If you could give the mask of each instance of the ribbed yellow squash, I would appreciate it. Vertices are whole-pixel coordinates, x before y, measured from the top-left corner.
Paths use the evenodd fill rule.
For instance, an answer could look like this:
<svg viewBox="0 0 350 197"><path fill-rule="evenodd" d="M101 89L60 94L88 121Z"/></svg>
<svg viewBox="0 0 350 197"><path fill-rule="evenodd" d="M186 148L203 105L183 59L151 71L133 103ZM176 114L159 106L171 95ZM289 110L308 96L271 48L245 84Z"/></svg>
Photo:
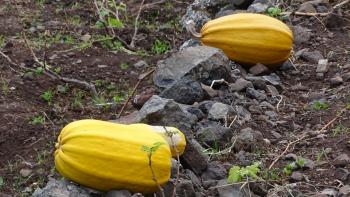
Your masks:
<svg viewBox="0 0 350 197"><path fill-rule="evenodd" d="M149 193L157 191L157 184L153 181L151 171L149 167L149 160L146 152L142 150L142 146L152 147L154 143L158 142L165 143L152 155L152 165L156 178L161 185L169 181L171 170L171 151L166 138L157 132L155 132L153 127L145 124L126 125L96 120L80 120L71 123L64 127L59 135L55 153L55 164L56 168L60 174L68 179L88 187L102 191L107 191L115 189L126 189L135 192ZM182 146L184 146L180 139L178 148L183 152Z"/></svg>
<svg viewBox="0 0 350 197"><path fill-rule="evenodd" d="M221 17L207 22L202 28L200 33L202 44L222 49L225 54L232 60L244 64L250 65L260 63L267 65L275 65L283 62L289 58L292 50L293 40L293 36L292 32L288 26L279 20L272 17L261 14L247 13L239 13Z"/></svg>

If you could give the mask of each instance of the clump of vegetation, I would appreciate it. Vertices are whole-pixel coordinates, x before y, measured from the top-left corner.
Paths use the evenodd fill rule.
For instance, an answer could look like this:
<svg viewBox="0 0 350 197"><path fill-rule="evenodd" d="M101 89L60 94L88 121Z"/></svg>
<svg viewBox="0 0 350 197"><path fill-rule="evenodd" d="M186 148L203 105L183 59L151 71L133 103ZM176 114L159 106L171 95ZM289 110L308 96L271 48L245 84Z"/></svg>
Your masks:
<svg viewBox="0 0 350 197"><path fill-rule="evenodd" d="M255 163L249 166L244 167L234 166L229 170L229 173L227 181L229 183L235 183L240 182L245 178L252 178L253 180L257 179L258 175L258 174L260 171L260 162L255 162Z"/></svg>
<svg viewBox="0 0 350 197"><path fill-rule="evenodd" d="M293 171L299 168L303 168L305 165L305 160L302 158L298 158L296 161L288 164L283 168L283 173L286 175L291 175Z"/></svg>
<svg viewBox="0 0 350 197"><path fill-rule="evenodd" d="M329 104L325 101L325 102L320 101L316 101L312 104L312 108L315 110L325 110L329 108Z"/></svg>
<svg viewBox="0 0 350 197"><path fill-rule="evenodd" d="M49 90L45 91L40 97L50 105L51 105L54 93L53 92L50 88Z"/></svg>
<svg viewBox="0 0 350 197"><path fill-rule="evenodd" d="M168 51L169 49L170 51L170 43L167 41L162 41L157 39L154 43L151 50L153 52L151 53L158 54L162 54Z"/></svg>
<svg viewBox="0 0 350 197"><path fill-rule="evenodd" d="M333 136L344 135L348 133L349 130L350 129L342 124L338 124L335 128L332 129L332 132Z"/></svg>
<svg viewBox="0 0 350 197"><path fill-rule="evenodd" d="M33 125L43 125L45 122L45 116L41 115L39 116L33 117L30 123Z"/></svg>

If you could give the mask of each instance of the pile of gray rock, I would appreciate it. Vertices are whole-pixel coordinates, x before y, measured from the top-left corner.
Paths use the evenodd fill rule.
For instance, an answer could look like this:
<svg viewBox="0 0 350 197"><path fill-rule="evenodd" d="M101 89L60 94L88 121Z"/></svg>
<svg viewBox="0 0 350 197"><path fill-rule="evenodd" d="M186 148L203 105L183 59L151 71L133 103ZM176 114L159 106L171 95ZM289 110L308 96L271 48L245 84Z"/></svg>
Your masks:
<svg viewBox="0 0 350 197"><path fill-rule="evenodd" d="M153 80L159 94L151 96L145 103L138 103L140 110L118 121L125 123L131 123L140 122L155 125L164 125L178 127L187 137L187 146L185 152L181 157L181 165L174 161L172 178L164 188L165 196L171 196L177 176L176 171L177 164L181 166L179 181L176 187L177 195L190 197L209 196L231 197L250 196L269 196L269 189L255 184L242 186L238 184L226 186L229 168L238 163L229 163L229 160L222 161L217 159L216 154L220 156L232 156L242 165L251 165L254 157L250 152L274 143L280 143L282 134L277 131L265 131L259 130L258 122L264 121L274 126L288 127L287 121L282 119L279 113L278 108L283 97L284 86L279 76L264 65L258 64L247 70L228 59L220 49L200 45L196 42L189 40L182 45L177 53L172 54L169 58L158 62L157 69L153 76ZM188 7L186 15L182 19L183 25L189 20L193 20L198 28L211 19L238 12L248 12L263 13L274 4L268 0L196 0ZM65 181L51 180L44 189L38 189L33 196L75 196L133 196L129 191L112 191L106 194L94 193L90 190L82 189ZM295 57L316 65L315 74L321 81L329 68L329 61L320 52L307 49L303 49L296 52ZM307 41L313 36L308 28L297 26L293 28L296 45ZM324 6L323 1L314 2L310 4L303 4L300 11L313 8L319 10ZM288 61L281 65L280 70L296 72L294 65ZM343 79L331 79L330 83L335 86L341 84ZM303 180L303 174L293 173L294 180ZM346 80L350 79L349 74L345 76ZM52 195L55 191L58 195Z"/></svg>

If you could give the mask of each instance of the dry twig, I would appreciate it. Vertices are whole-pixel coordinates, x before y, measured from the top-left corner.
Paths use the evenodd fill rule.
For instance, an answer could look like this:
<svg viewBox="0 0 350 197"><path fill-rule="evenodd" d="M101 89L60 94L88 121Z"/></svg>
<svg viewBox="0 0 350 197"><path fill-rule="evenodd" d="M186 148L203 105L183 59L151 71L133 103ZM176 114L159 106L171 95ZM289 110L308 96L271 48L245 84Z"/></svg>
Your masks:
<svg viewBox="0 0 350 197"><path fill-rule="evenodd" d="M133 48L135 48L135 40L137 35L138 27L138 21L143 7L145 0L142 0L138 13L135 19L134 28L134 33L130 43L130 46Z"/></svg>
<svg viewBox="0 0 350 197"><path fill-rule="evenodd" d="M129 96L128 94L128 98L127 100L124 104L117 117L118 120L121 116L124 110L131 98L134 94L136 91L136 90L144 78L148 77L151 74L156 70L154 69L153 69L151 70L150 71L139 76L138 81L134 88L133 89L132 93Z"/></svg>

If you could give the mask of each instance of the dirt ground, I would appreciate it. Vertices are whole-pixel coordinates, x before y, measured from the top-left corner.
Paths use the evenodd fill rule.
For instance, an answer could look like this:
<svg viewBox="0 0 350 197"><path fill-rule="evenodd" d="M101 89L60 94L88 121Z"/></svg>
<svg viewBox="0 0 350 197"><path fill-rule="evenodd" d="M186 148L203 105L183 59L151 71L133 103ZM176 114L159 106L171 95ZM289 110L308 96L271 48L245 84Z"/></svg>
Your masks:
<svg viewBox="0 0 350 197"><path fill-rule="evenodd" d="M29 193L39 186L43 186L50 176L58 176L54 168L52 155L57 136L64 125L75 120L90 118L106 120L115 119L136 84L139 75L153 69L158 61L168 56L172 50L176 50L189 36L181 27L179 21L189 3L185 1L175 1L147 7L141 12L135 47L129 50L122 49L120 40L130 43L134 33L134 23L141 1L126 1L126 11L120 11L120 15L125 27L115 31L120 38L108 39L109 33L104 29L96 29L98 18L92 1L74 0L52 1L37 1L22 0L12 1L0 0L0 50L17 64L36 70L29 72L11 65L7 59L0 56L0 195L21 196L24 190ZM350 82L331 88L329 80L337 74L349 73L350 69L343 67L350 62L350 44L349 21L335 28L330 28L317 17L294 16L293 24L310 28L313 35L309 41L295 47L295 52L301 49L319 50L325 57L333 50L330 70L322 81L315 77L316 64L306 63L302 60L294 60L297 70L287 74L281 71L277 71L285 87L282 93L283 97L279 107L279 116L287 123L272 125L264 121L251 123L242 126L258 127L262 131L278 130L282 137L281 141L286 142L305 131L307 127L311 130L320 129L336 118L327 128L328 137L324 138L318 135L295 145L289 151L317 162L316 170L305 171L312 186L320 189L339 186L336 169L332 161L340 152L350 154L349 120L350 110ZM39 59L49 65L50 69L62 76L92 83L96 86L99 97L93 100L89 91L68 83L54 80L44 74L25 43L24 32L30 46ZM287 143L271 143L265 151L254 153L256 158L262 158L270 153L282 153ZM322 97L333 99L325 108L308 109L309 103L315 99ZM135 94L147 91L151 94L156 93L150 76L141 83ZM129 103L123 115L137 110ZM134 66L142 59L148 64L143 66ZM274 167L283 167L287 163L281 160ZM307 194L311 187L302 184L300 192L304 186ZM264 138L273 138L269 132L264 132ZM331 148L331 154L324 153L325 148ZM288 178L279 182L288 183ZM271 163L271 158L266 160L267 164ZM350 184L348 180L341 184ZM350 169L348 164L344 169Z"/></svg>
<svg viewBox="0 0 350 197"><path fill-rule="evenodd" d="M89 91L73 85L54 80L37 70L37 72L24 72L18 68L12 67L5 58L0 57L0 76L2 88L0 92L0 179L0 194L19 195L26 187L30 190L37 186L43 186L48 176L55 176L55 172L52 157L56 138L63 126L72 121L87 118L106 120L115 119L132 90L136 84L139 75L148 71L155 67L157 61L167 56L172 49L178 48L185 38L183 31L179 25L179 18L184 14L186 3L180 1L150 6L142 11L139 22L140 23L133 53L127 53L118 48L117 38L110 42L91 41L95 39L102 39L109 35L105 30L94 28L98 19L93 1L6 1L2 0L0 8L0 39L4 44L2 51L14 61L26 67L35 69L39 68L25 43L21 33L24 32L30 45L38 58L50 65L52 70L58 71L61 76L94 83L100 96L94 101ZM117 32L121 39L130 44L134 31L134 22L140 6L140 1L127 1L126 8L120 15L125 27ZM148 76L137 89L136 94L144 91L153 92L152 81ZM84 43L83 39L84 35L92 36L86 43L91 43L90 47L78 48ZM135 69L134 64L142 60L148 64ZM122 115L127 114L135 109L130 103ZM22 176L26 170L30 170L30 175ZM46 95L48 99L44 99L42 95Z"/></svg>

